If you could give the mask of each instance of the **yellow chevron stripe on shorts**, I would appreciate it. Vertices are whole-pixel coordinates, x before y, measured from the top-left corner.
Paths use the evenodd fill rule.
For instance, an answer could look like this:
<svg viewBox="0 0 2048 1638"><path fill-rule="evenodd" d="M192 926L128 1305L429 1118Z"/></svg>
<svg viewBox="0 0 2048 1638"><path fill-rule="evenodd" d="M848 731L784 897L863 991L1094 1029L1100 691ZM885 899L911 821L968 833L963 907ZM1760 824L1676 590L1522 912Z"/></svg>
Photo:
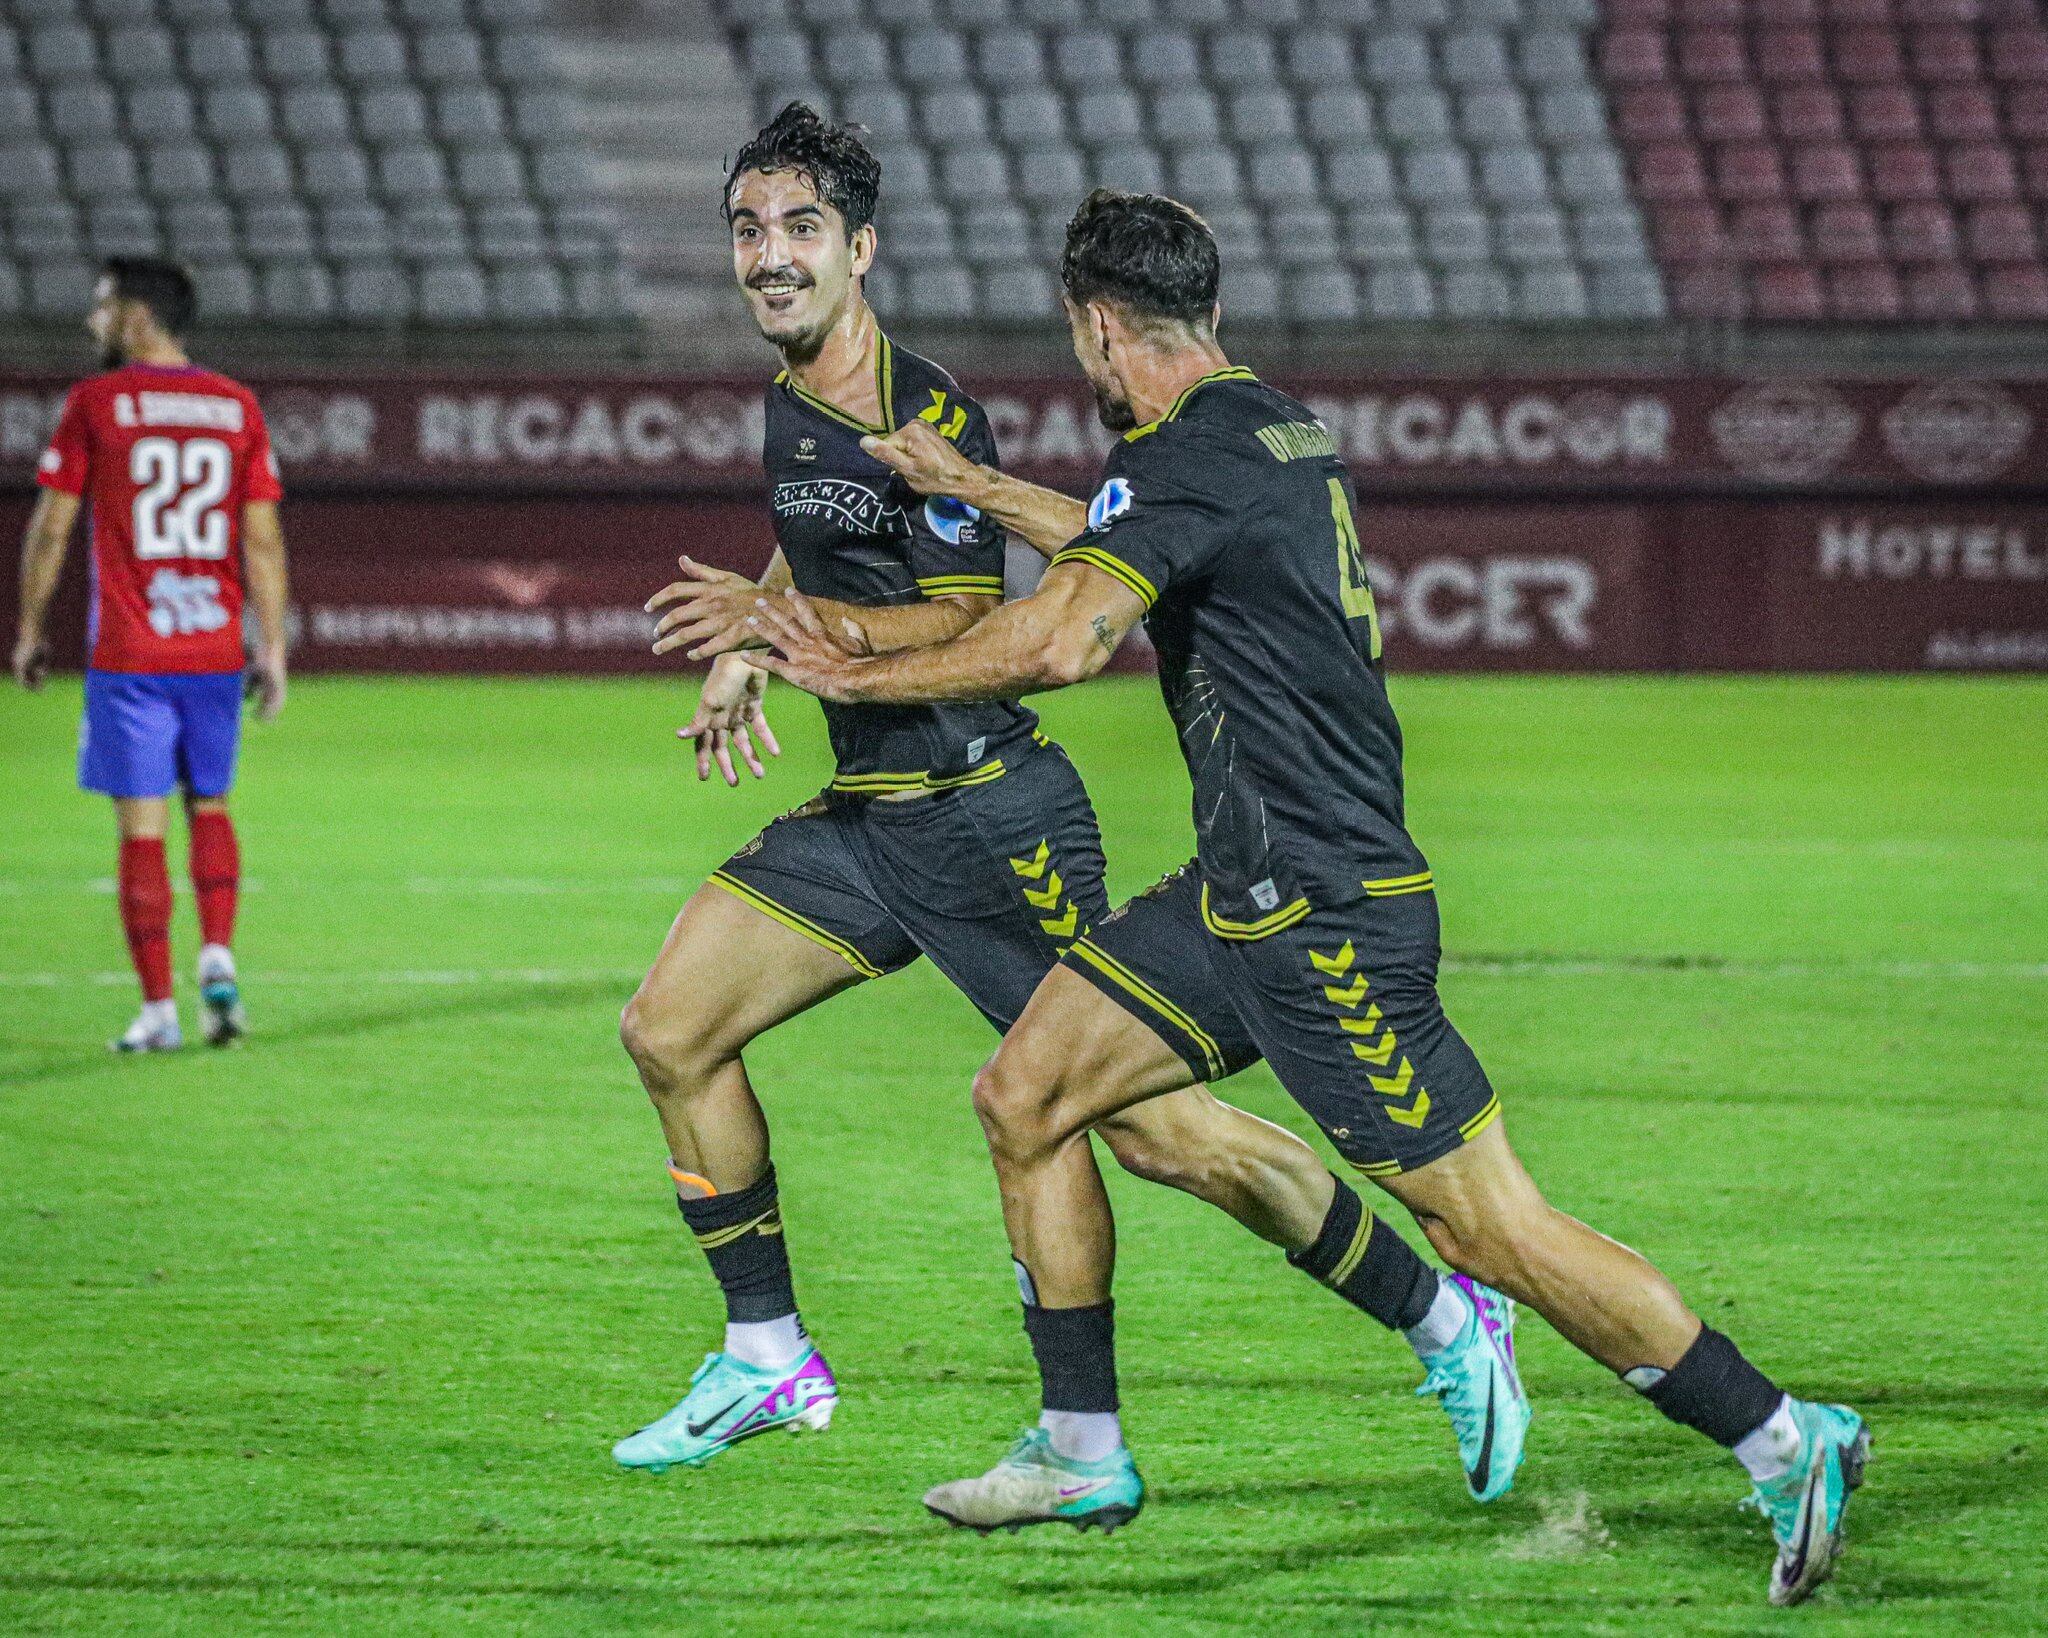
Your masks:
<svg viewBox="0 0 2048 1638"><path fill-rule="evenodd" d="M864 977L874 978L883 976L882 971L867 960L856 947L770 898L748 884L723 871L714 871L708 880L776 921L838 955Z"/></svg>
<svg viewBox="0 0 2048 1638"><path fill-rule="evenodd" d="M1055 567L1068 562L1081 562L1110 575L1138 596L1147 611L1156 603L1159 594L1156 587L1141 573L1100 547L1086 544L1076 544L1065 547L1052 558L1048 567Z"/></svg>
<svg viewBox="0 0 2048 1638"><path fill-rule="evenodd" d="M1221 1078L1226 1072L1220 1049L1214 1039L1186 1012L1084 936L1070 945L1068 954L1079 956L1119 987L1140 1000L1191 1039L1201 1051L1212 1078Z"/></svg>
<svg viewBox="0 0 2048 1638"><path fill-rule="evenodd" d="M935 776L930 771L886 772L835 775L829 788L843 793L868 795L891 794L912 791L940 791L990 782L1003 776L1006 770L1001 758L957 775Z"/></svg>
<svg viewBox="0 0 2048 1638"><path fill-rule="evenodd" d="M1408 876L1361 881L1361 885L1369 897L1397 896L1433 890L1433 872L1426 869Z"/></svg>
<svg viewBox="0 0 2048 1638"><path fill-rule="evenodd" d="M1306 898L1300 898L1253 922L1239 922L1230 920L1212 912L1208 885L1203 883L1200 905L1202 919L1210 932L1220 938L1243 941L1258 940L1294 925L1308 916L1312 908Z"/></svg>

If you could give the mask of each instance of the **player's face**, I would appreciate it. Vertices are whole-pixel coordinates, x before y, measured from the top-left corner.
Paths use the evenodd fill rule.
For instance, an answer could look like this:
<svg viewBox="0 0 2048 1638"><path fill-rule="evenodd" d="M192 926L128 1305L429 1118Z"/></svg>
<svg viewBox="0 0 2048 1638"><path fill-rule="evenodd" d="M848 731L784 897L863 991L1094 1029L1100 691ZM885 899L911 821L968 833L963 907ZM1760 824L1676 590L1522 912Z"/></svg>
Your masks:
<svg viewBox="0 0 2048 1638"><path fill-rule="evenodd" d="M864 227L849 239L839 210L820 199L811 180L791 171L747 171L735 182L730 199L734 273L762 335L786 355L799 361L815 356L834 324L844 315L858 288L857 279L873 261L873 229Z"/></svg>
<svg viewBox="0 0 2048 1638"><path fill-rule="evenodd" d="M1106 429L1119 433L1131 430L1138 424L1134 407L1111 363L1105 344L1104 319L1095 308L1076 305L1068 299L1065 303L1075 355L1094 393L1099 419Z"/></svg>
<svg viewBox="0 0 2048 1638"><path fill-rule="evenodd" d="M116 296L114 280L110 276L101 278L95 288L94 301L86 320L86 328L98 346L102 367L110 369L118 367L126 361L126 348L122 337L124 304Z"/></svg>

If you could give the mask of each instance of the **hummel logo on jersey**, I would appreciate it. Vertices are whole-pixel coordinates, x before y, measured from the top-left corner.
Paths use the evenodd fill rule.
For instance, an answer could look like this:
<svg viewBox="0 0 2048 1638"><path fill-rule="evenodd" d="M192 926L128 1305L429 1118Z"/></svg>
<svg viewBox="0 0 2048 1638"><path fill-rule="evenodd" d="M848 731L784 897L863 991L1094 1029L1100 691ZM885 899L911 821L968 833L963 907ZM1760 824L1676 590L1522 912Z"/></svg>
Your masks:
<svg viewBox="0 0 2048 1638"><path fill-rule="evenodd" d="M817 453L816 438L808 436L799 439L793 457L795 461L801 463L813 463L816 459Z"/></svg>

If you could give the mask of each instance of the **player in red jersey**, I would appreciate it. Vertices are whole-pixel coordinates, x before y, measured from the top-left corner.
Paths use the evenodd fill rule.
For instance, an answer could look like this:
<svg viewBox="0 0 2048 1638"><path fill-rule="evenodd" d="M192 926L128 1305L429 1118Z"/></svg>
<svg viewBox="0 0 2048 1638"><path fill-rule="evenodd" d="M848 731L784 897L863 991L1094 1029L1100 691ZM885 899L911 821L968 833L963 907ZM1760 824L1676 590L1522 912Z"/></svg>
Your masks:
<svg viewBox="0 0 2048 1638"><path fill-rule="evenodd" d="M245 662L242 622L245 588L262 634L246 679L260 720L276 717L285 697L285 554L277 507L282 492L260 408L247 387L190 363L179 340L197 311L192 276L178 264L152 257L106 261L87 322L105 371L73 387L37 474L42 492L23 539L21 612L12 671L25 688L40 688L50 661L43 626L77 514L90 497L90 624L78 777L82 788L112 797L120 836L118 905L144 998L141 1013L113 1046L120 1051L167 1051L183 1044L172 990L169 927L172 894L165 855L169 795L181 789L190 829L189 863L202 931L199 973L210 1043L226 1046L246 1027L231 946L239 878L238 846L227 803L238 745Z"/></svg>

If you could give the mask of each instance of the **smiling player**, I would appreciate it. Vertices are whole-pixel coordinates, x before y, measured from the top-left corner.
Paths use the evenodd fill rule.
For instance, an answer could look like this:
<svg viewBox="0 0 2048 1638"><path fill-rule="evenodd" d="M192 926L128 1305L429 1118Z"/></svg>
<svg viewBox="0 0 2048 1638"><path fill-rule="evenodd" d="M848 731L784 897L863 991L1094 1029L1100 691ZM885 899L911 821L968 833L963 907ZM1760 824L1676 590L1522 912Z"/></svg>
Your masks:
<svg viewBox="0 0 2048 1638"><path fill-rule="evenodd" d="M236 763L244 682L244 577L263 640L247 676L261 719L275 718L285 699L285 552L276 506L282 493L262 413L247 387L190 363L179 340L197 310L191 276L177 264L148 257L108 260L87 322L106 371L72 388L37 474L42 491L23 540L21 609L12 672L25 688L40 688L49 663L43 625L78 511L90 496L91 607L78 783L113 799L119 836L118 906L143 996L142 1011L112 1046L123 1052L163 1052L183 1045L173 992L169 932L172 893L165 856L169 795L182 790L190 831L190 870L202 931L199 973L209 1043L225 1046L243 1035L245 1018L231 946L239 881L239 850L227 802Z"/></svg>

